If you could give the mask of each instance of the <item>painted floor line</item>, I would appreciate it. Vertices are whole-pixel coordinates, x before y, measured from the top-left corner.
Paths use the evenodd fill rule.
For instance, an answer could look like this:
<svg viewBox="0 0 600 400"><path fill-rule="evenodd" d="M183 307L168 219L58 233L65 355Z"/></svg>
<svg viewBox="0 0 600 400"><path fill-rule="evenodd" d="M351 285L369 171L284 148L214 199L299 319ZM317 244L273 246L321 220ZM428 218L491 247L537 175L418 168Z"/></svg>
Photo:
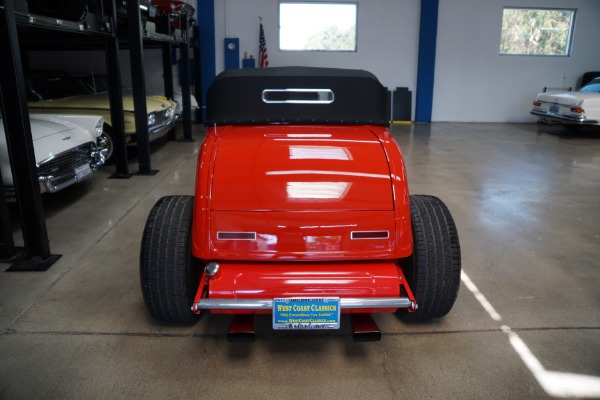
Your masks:
<svg viewBox="0 0 600 400"><path fill-rule="evenodd" d="M510 344L547 394L554 397L565 398L600 398L600 377L578 374L553 371L546 370L541 363L530 350L521 338L507 325L502 325L501 330L508 335ZM488 313L493 320L500 321L502 318L464 271L461 274L461 279L467 288L475 297L481 305Z"/></svg>
<svg viewBox="0 0 600 400"><path fill-rule="evenodd" d="M500 321L502 319L501 317L494 308L471 280L464 271L461 274L461 280L474 295L475 297L486 311L487 311L491 318L496 321Z"/></svg>

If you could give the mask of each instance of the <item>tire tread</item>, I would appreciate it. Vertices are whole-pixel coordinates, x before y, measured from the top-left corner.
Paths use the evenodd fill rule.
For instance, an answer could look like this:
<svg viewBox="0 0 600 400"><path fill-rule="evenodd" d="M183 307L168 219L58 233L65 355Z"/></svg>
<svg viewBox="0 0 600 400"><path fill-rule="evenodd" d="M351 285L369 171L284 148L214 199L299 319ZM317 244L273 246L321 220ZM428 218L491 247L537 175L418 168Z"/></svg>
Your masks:
<svg viewBox="0 0 600 400"><path fill-rule="evenodd" d="M460 284L461 260L459 239L455 223L446 205L438 197L425 195L411 195L411 212L414 244L413 255L409 261L405 273L418 304L418 308L414 313L409 313L404 310L399 314L406 320L424 320L443 317L450 311L456 299Z"/></svg>
<svg viewBox="0 0 600 400"><path fill-rule="evenodd" d="M191 232L194 196L167 196L158 200L148 216L143 234L140 257L140 280L144 301L152 316L158 320L164 322L182 324L190 324L196 321L199 316L193 313L190 308L197 288L197 265L191 254Z"/></svg>

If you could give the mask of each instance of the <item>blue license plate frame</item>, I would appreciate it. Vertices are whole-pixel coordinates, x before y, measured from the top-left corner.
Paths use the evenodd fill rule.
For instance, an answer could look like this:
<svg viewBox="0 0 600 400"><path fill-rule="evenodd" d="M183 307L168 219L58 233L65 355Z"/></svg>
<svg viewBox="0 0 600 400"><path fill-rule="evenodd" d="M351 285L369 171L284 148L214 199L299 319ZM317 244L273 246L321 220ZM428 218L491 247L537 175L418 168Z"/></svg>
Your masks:
<svg viewBox="0 0 600 400"><path fill-rule="evenodd" d="M277 298L273 300L273 329L278 330L330 330L339 329L340 325L340 299L337 297L324 297L316 298L295 297L291 298Z"/></svg>

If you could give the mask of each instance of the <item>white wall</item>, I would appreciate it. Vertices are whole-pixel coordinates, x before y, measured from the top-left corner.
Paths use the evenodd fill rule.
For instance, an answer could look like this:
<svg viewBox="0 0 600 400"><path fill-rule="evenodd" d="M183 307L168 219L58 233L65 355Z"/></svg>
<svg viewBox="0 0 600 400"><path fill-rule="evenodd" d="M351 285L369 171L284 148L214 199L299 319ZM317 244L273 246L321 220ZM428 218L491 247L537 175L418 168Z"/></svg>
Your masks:
<svg viewBox="0 0 600 400"><path fill-rule="evenodd" d="M600 0L521 0L517 1L497 0L459 0L445 1L440 1L433 109L432 121L532 122L537 119L528 113L536 94L546 87L563 87L563 73L566 77L566 86L576 87L584 71L600 71ZM515 56L498 55L503 6L577 8L571 57Z"/></svg>
<svg viewBox="0 0 600 400"><path fill-rule="evenodd" d="M568 86L575 86L584 72L600 69L600 0L440 0L434 96L432 119L436 121L491 122L532 122L536 119L528 113L535 94L547 86L562 86L564 73ZM367 69L376 74L386 87L408 86L413 92L413 113L416 85L420 0L359 0L358 33L358 49L357 53L284 52L278 50L278 8L276 0L215 0L216 58L217 73L224 69L223 41L225 37L239 37L241 55L245 50L257 57L258 49L258 17L263 16L270 66L300 65ZM577 8L575 29L571 57L499 56L499 47L503 6Z"/></svg>
<svg viewBox="0 0 600 400"><path fill-rule="evenodd" d="M224 69L224 41L226 37L240 39L240 58L245 51L257 58L258 54L259 26L259 17L262 17L269 58L269 66L310 66L364 69L374 73L384 85L392 89L399 87L408 87L413 91L416 85L418 42L418 32L420 5L419 0L380 0L358 1L358 34L357 51L340 53L284 51L278 50L278 0L215 0L216 66L217 74Z"/></svg>

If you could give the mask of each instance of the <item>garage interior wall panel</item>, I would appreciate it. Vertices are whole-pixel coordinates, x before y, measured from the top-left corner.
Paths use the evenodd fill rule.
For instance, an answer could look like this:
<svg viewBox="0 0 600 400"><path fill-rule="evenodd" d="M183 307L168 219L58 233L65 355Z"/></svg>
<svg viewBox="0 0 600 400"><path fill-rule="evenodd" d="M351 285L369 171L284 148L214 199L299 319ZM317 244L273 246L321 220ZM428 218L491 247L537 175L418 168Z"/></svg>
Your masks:
<svg viewBox="0 0 600 400"><path fill-rule="evenodd" d="M432 121L493 122L535 122L535 118L528 113L535 95L545 86L561 86L566 73L567 86L575 86L584 71L600 69L600 41L591 38L600 38L600 26L597 22L600 12L600 0L525 0L509 3L503 0L454 0L439 2L439 12ZM239 37L241 55L245 50L256 57L258 50L258 16L263 17L270 66L304 65L309 66L363 68L375 73L385 86L390 88L403 87L416 91L420 1L408 0L380 0L358 1L358 51L351 53L298 52L283 52L278 50L278 3L270 0L215 0L216 43L222 43L225 37ZM504 6L573 8L577 10L571 57L547 57L499 56L499 50L502 12ZM223 70L223 49L217 45L217 73Z"/></svg>
<svg viewBox="0 0 600 400"><path fill-rule="evenodd" d="M529 114L535 95L546 87L563 87L563 74L566 78L566 87L576 87L584 72L600 69L600 25L600 0L522 0L517 2L468 0L440 1L433 110L432 121L491 122L533 122L537 119ZM504 6L576 9L575 29L572 41L571 56L565 57L499 55L500 37L503 10Z"/></svg>
<svg viewBox="0 0 600 400"><path fill-rule="evenodd" d="M278 38L278 2L271 0L215 0L215 24L217 49L216 58L216 74L224 70L224 50L222 44L226 36L240 38L240 54L248 53L258 58L259 17L262 17L268 52L269 66L308 66L365 69L375 74L385 86L392 89L398 87L407 87L412 90L416 87L420 2L413 0L371 0L367 1L345 0L358 3L357 52L279 51Z"/></svg>

